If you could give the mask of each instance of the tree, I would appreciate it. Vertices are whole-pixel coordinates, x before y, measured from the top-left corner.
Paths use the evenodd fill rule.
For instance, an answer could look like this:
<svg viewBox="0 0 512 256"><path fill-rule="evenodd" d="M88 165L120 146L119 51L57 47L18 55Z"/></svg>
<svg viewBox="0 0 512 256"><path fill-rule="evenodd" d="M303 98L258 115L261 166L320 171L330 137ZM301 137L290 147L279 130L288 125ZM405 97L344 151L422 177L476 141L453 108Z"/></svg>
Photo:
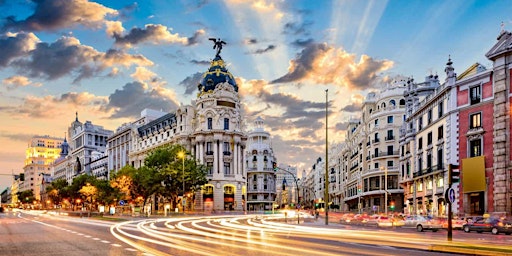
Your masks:
<svg viewBox="0 0 512 256"><path fill-rule="evenodd" d="M24 190L26 191L21 191L17 192L17 195L19 199L22 203L30 203L35 201L35 196L34 198L33 191L31 190Z"/></svg>
<svg viewBox="0 0 512 256"><path fill-rule="evenodd" d="M93 185L89 183L86 183L86 185L82 187L79 191L79 193L83 196L84 200L84 202L86 202L90 204L90 209L92 209L92 207L95 202L98 195L98 189Z"/></svg>
<svg viewBox="0 0 512 256"><path fill-rule="evenodd" d="M160 147L151 152L145 159L145 167L152 169L160 178L159 182L153 184L155 193L157 193L165 198L170 198L174 205L178 203L179 194L196 191L199 186L206 184L206 167L197 163L194 158L187 158L188 152L186 152L182 146L177 144L173 145ZM185 152L185 159L178 157L178 152ZM185 191L183 191L183 183L185 186Z"/></svg>
<svg viewBox="0 0 512 256"><path fill-rule="evenodd" d="M51 183L46 189L48 196L54 203L54 204L59 205L63 199L64 198L68 196L67 194L68 188L67 190L68 185L66 180L62 179L58 179L51 182Z"/></svg>
<svg viewBox="0 0 512 256"><path fill-rule="evenodd" d="M133 167L129 165L126 165L115 173L111 178L110 182L110 186L116 191L118 198L116 199L128 200L132 200L136 199L139 195L137 193L135 189L134 178L136 174L137 170Z"/></svg>

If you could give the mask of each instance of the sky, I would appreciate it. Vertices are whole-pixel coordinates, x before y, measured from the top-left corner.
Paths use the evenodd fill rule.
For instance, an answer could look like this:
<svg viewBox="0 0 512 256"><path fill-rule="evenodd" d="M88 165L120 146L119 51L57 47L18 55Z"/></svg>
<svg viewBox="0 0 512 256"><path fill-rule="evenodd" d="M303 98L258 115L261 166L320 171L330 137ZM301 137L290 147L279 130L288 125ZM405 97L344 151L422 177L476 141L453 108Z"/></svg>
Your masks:
<svg viewBox="0 0 512 256"><path fill-rule="evenodd" d="M476 61L490 68L491 63L485 57L502 29L512 31L512 6L509 1L432 0L428 1L377 0L373 1L245 0L145 0L136 1L98 0L0 0L0 146L0 190L10 186L13 178L9 174L22 172L28 142L33 135L46 135L63 138L77 111L80 122L88 121L113 131L122 124L135 120L145 108L173 112L180 104L189 104L196 98L199 79L215 56L211 38L220 38L227 43L220 54L238 83L247 131L251 129L254 119L259 116L265 120L265 129L271 133L273 148L279 164L295 166L299 171L310 169L317 158L325 156L326 102L329 109L327 127L329 143L343 143L349 118L358 118L361 104L368 92L376 91L392 79L404 76L420 81L430 74L439 74L441 82L445 80L444 67L450 55L457 73L461 73Z"/></svg>

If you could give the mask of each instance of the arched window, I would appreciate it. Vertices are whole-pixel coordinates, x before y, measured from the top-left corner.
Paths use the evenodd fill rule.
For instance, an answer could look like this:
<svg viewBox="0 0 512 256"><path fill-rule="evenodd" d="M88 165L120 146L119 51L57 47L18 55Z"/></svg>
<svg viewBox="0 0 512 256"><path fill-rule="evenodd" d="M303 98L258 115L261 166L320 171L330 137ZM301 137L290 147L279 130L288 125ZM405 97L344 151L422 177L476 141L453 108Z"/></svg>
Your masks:
<svg viewBox="0 0 512 256"><path fill-rule="evenodd" d="M381 106L381 108L386 108L386 104L384 103L382 103Z"/></svg>
<svg viewBox="0 0 512 256"><path fill-rule="evenodd" d="M404 99L400 99L399 104L401 106L405 105L405 100Z"/></svg>
<svg viewBox="0 0 512 256"><path fill-rule="evenodd" d="M389 105L393 107L396 106L396 103L394 99L393 99L391 100L390 100L389 104L391 104Z"/></svg>

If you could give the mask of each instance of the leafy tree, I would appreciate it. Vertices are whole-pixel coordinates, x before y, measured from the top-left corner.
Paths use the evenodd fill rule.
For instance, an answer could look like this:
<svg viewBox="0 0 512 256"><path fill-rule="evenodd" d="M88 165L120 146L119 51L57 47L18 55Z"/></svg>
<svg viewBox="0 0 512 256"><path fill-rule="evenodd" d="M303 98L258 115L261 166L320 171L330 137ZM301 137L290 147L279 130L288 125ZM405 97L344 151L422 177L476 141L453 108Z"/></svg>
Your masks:
<svg viewBox="0 0 512 256"><path fill-rule="evenodd" d="M111 186L109 181L105 180L97 180L96 182L96 186L98 191L97 198L96 197L97 202L104 205L108 205L114 202L117 202L121 197L119 191Z"/></svg>
<svg viewBox="0 0 512 256"><path fill-rule="evenodd" d="M33 191L31 190L24 190L26 191L21 191L17 192L17 195L19 199L22 203L30 203L34 201L35 201L35 196L34 198Z"/></svg>
<svg viewBox="0 0 512 256"><path fill-rule="evenodd" d="M81 189L89 183L90 184L96 184L97 178L94 176L86 174L84 174L74 178L72 183L68 188L71 203L72 202L76 202L76 199L81 199L82 201L85 199L83 195L80 192Z"/></svg>
<svg viewBox="0 0 512 256"><path fill-rule="evenodd" d="M168 146L160 147L153 151L145 158L145 167L152 169L159 175L160 181L153 184L155 192L166 198L170 198L175 206L178 202L178 198L180 194L185 194L188 192L193 192L200 186L206 184L206 167L197 163L194 158L186 157L188 153L185 151L181 145L172 145ZM185 190L182 189L184 184Z"/></svg>
<svg viewBox="0 0 512 256"><path fill-rule="evenodd" d="M79 191L79 192L83 197L85 202L89 203L91 205L90 209L92 209L92 206L95 202L98 195L98 189L93 185L89 183L86 183L86 185L82 187Z"/></svg>
<svg viewBox="0 0 512 256"><path fill-rule="evenodd" d="M126 165L115 173L111 178L110 182L110 186L116 191L118 199L127 200L132 200L136 199L139 195L138 195L135 187L134 178L136 174L137 170L133 167L129 165Z"/></svg>
<svg viewBox="0 0 512 256"><path fill-rule="evenodd" d="M55 204L60 204L63 199L64 198L68 196L68 185L66 180L62 179L59 179L52 181L50 185L46 187L46 191L48 195L48 196L54 203Z"/></svg>

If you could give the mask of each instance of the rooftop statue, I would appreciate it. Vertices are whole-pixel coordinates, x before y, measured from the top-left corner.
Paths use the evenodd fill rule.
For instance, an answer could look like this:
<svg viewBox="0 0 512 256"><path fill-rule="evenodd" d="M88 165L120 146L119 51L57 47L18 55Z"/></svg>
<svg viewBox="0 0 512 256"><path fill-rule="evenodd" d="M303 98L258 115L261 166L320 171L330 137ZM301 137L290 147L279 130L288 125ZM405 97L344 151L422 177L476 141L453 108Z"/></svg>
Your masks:
<svg viewBox="0 0 512 256"><path fill-rule="evenodd" d="M213 49L217 49L216 56L217 57L222 58L220 57L220 53L221 51L223 46L222 45L227 43L223 41L219 38L217 39L213 38L209 38L209 40L213 41L214 43Z"/></svg>

